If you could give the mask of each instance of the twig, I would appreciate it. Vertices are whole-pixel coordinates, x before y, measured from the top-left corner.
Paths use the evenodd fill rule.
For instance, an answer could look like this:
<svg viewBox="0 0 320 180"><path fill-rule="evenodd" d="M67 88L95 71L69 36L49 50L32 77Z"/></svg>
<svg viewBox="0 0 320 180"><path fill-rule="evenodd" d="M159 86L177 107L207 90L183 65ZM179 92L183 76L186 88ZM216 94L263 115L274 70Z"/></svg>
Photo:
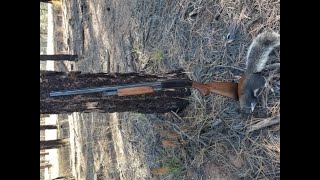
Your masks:
<svg viewBox="0 0 320 180"><path fill-rule="evenodd" d="M194 141L191 137L181 130L177 124L176 126L176 124L169 121L165 121L168 123L175 127L176 128L173 128L175 131L181 135L182 134L188 138L190 140ZM171 111L175 116L181 120L182 120L182 118L174 112L172 111ZM199 141L202 145L207 146L207 143L206 143L199 139Z"/></svg>
<svg viewBox="0 0 320 180"><path fill-rule="evenodd" d="M246 71L244 69L233 66L217 65L212 68L229 68L237 70L242 72Z"/></svg>
<svg viewBox="0 0 320 180"><path fill-rule="evenodd" d="M221 119L218 119L212 123L211 126L212 127L214 127L220 124L222 121Z"/></svg>
<svg viewBox="0 0 320 180"><path fill-rule="evenodd" d="M280 122L280 114L277 115L273 117L269 118L268 118L256 124L251 126L247 131L247 133L248 133L264 128L275 124Z"/></svg>
<svg viewBox="0 0 320 180"><path fill-rule="evenodd" d="M279 68L280 67L280 63L275 63L268 65L264 68L266 69L270 69Z"/></svg>
<svg viewBox="0 0 320 180"><path fill-rule="evenodd" d="M229 68L234 69L239 71L244 72L245 70L241 68L233 66L218 65L213 67L214 68ZM267 69L271 69L278 68L280 67L280 63L275 63L268 65L264 68Z"/></svg>

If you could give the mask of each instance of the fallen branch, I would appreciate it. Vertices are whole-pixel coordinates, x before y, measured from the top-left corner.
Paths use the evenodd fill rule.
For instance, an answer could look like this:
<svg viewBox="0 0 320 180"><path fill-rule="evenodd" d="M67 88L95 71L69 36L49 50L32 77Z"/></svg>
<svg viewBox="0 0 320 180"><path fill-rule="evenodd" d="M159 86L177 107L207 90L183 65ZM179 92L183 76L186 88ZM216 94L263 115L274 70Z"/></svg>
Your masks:
<svg viewBox="0 0 320 180"><path fill-rule="evenodd" d="M269 118L268 118L248 128L247 133L249 133L263 128L276 124L280 122L280 114L277 115L273 117Z"/></svg>

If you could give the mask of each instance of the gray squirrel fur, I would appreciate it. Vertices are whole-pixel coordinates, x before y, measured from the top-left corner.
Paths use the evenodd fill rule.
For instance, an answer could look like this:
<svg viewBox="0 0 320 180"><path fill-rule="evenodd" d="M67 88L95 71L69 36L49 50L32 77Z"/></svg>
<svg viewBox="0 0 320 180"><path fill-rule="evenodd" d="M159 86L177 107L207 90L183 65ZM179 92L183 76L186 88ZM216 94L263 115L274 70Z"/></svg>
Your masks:
<svg viewBox="0 0 320 180"><path fill-rule="evenodd" d="M269 55L274 48L280 45L280 34L270 31L265 31L257 36L252 42L248 49L246 63L247 68L242 78L244 78L241 88L242 94L239 98L240 105L240 109L243 115L247 115L253 112L254 109L257 102L257 97L261 94L262 90L266 87L267 83L266 78L261 75L261 71L265 68Z"/></svg>
<svg viewBox="0 0 320 180"><path fill-rule="evenodd" d="M274 48L280 45L280 35L274 32L270 31L265 31L257 36L253 41L249 47L248 50L246 64L247 68L246 70L246 74L251 74L255 73L260 72L264 69L268 60L269 55Z"/></svg>

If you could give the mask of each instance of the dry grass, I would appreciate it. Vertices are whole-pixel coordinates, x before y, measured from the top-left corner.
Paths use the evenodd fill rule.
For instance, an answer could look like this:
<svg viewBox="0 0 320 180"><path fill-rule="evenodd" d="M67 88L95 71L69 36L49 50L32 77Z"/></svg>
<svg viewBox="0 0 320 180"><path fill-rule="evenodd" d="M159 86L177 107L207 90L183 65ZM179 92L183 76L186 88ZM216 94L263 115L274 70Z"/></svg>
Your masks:
<svg viewBox="0 0 320 180"><path fill-rule="evenodd" d="M141 69L151 73L164 72L178 68L184 68L191 79L203 82L218 81L236 81L245 68L245 57L248 47L255 36L267 28L279 32L280 30L279 21L280 17L279 8L279 1L261 1L208 1L196 0L194 1L182 1L175 3L165 1L137 7L138 11L147 12L155 6L164 7L156 10L150 18L146 18L145 24L139 20L135 21L144 31L148 32L148 38L145 42L145 46L140 49L137 45L135 50L140 52ZM195 90L190 98L190 106L180 117L173 113L159 116L159 122L169 122L163 127L174 129L181 135L180 139L183 143L178 146L170 140L160 140L159 146L163 146L165 150L171 152L173 148L180 153L168 154L182 161L185 172L190 169L196 169L197 177L205 177L202 170L212 162L220 167L231 176L234 175L238 178L253 179L262 178L279 179L280 171L280 128L278 124L248 134L244 132L254 122L262 121L264 118L276 116L280 113L280 100L279 96L280 75L279 68L263 71L269 82L269 86L263 93L255 114L247 122L241 119L238 112L238 103L216 95L203 96ZM279 63L279 48L270 57L269 63ZM142 18L151 14L143 13ZM163 129L154 131L161 133ZM157 10L163 12L160 16Z"/></svg>
<svg viewBox="0 0 320 180"><path fill-rule="evenodd" d="M79 119L81 126L79 133L82 137L78 145L82 147L83 169L81 174L93 174L98 172L105 178L162 179L252 179L279 179L280 173L280 125L276 124L250 133L246 133L247 129L266 118L280 115L280 75L279 68L275 67L262 72L269 79L269 87L264 90L257 106L256 111L250 119L244 120L240 118L238 102L216 95L203 96L195 90L189 98L190 104L186 110L179 114L174 113L156 114L119 113L113 125L108 123L108 115L96 113L85 115ZM93 15L84 22L87 26L84 32L85 38L83 50L78 52L84 59L78 63L76 68L85 72L103 72L116 71L117 65L126 63L127 58L124 54L129 46L136 72L142 70L151 73L166 72L183 67L190 79L202 82L219 81L237 81L245 68L245 58L248 47L255 36L267 28L280 33L280 3L276 0L223 0L209 1L197 0L163 1L135 0L133 1L123 1L121 6L111 3L107 6L101 1L101 8L110 7L116 21L109 20L107 15ZM270 56L268 64L275 63L280 63L280 50L276 49ZM104 66L100 56L118 60L110 63L111 68ZM88 2L88 9L92 12L98 12L98 8ZM126 41L129 36L131 45L126 45ZM114 150L121 149L122 155ZM81 38L73 37L76 42ZM125 156L122 161L118 156ZM99 23L94 24L91 19ZM87 169L94 166L94 170ZM119 70L125 71L126 67ZM112 31L112 27L118 31ZM75 46L74 49L82 49ZM73 35L77 34L75 29Z"/></svg>

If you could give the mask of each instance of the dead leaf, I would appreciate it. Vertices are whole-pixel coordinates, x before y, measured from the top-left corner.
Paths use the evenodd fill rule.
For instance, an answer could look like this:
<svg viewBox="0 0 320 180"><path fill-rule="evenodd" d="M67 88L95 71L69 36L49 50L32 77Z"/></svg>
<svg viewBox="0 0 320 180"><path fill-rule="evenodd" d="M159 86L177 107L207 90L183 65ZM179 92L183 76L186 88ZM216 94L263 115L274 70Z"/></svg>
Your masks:
<svg viewBox="0 0 320 180"><path fill-rule="evenodd" d="M169 168L167 167L160 167L156 168L152 168L151 171L152 174L155 175L159 176L167 174L169 172Z"/></svg>
<svg viewBox="0 0 320 180"><path fill-rule="evenodd" d="M164 148L174 148L176 145L176 141L170 140L162 140L162 144Z"/></svg>

